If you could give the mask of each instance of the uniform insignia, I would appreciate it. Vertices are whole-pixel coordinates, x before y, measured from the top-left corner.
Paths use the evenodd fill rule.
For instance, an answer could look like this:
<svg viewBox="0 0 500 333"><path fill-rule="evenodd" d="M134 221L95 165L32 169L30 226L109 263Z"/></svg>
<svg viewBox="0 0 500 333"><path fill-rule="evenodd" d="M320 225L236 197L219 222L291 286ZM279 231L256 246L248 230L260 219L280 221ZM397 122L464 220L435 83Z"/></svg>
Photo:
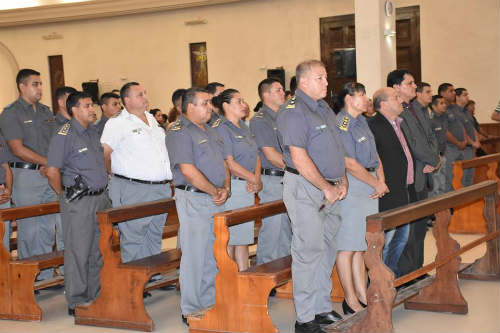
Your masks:
<svg viewBox="0 0 500 333"><path fill-rule="evenodd" d="M182 124L181 121L177 120L179 121L174 122L174 123L170 128L169 130L176 131L180 130L182 128Z"/></svg>
<svg viewBox="0 0 500 333"><path fill-rule="evenodd" d="M203 139L199 141L199 144L202 144L208 142L208 140L207 139Z"/></svg>
<svg viewBox="0 0 500 333"><path fill-rule="evenodd" d="M337 127L341 130L343 131L347 131L348 130L349 122L349 118L350 117L346 116L344 118L337 123Z"/></svg>
<svg viewBox="0 0 500 333"><path fill-rule="evenodd" d="M25 120L24 123L31 123L34 121L32 120Z"/></svg>
<svg viewBox="0 0 500 333"><path fill-rule="evenodd" d="M323 125L316 126L315 129L318 130L324 129L328 127L327 126L326 124L321 124Z"/></svg>
<svg viewBox="0 0 500 333"><path fill-rule="evenodd" d="M366 137L364 136L360 138L356 141L359 143L364 142L362 141L366 141Z"/></svg>
<svg viewBox="0 0 500 333"><path fill-rule="evenodd" d="M277 127L273 127L273 131L274 129L275 131L279 129Z"/></svg>
<svg viewBox="0 0 500 333"><path fill-rule="evenodd" d="M296 95L295 97L294 95L290 100L287 106L286 105L286 109L291 109L295 108Z"/></svg>
<svg viewBox="0 0 500 333"><path fill-rule="evenodd" d="M56 119L54 118L50 118L52 119L46 119L45 122L47 123L52 122Z"/></svg>
<svg viewBox="0 0 500 333"><path fill-rule="evenodd" d="M89 149L86 147L80 149L79 148L78 153L81 153L86 151Z"/></svg>
<svg viewBox="0 0 500 333"><path fill-rule="evenodd" d="M219 118L212 124L212 128L217 128L221 123L221 118Z"/></svg>
<svg viewBox="0 0 500 333"><path fill-rule="evenodd" d="M71 124L70 126L70 122L68 122L62 126L58 133L60 135L64 135L64 136L68 134Z"/></svg>
<svg viewBox="0 0 500 333"><path fill-rule="evenodd" d="M134 133L141 134L143 129L141 128L135 128L137 129L133 129L132 132Z"/></svg>
<svg viewBox="0 0 500 333"><path fill-rule="evenodd" d="M259 118L264 118L264 113L261 111L257 112L254 116L254 117Z"/></svg>
<svg viewBox="0 0 500 333"><path fill-rule="evenodd" d="M436 126L435 131L439 131L442 130L442 127L437 127Z"/></svg>
<svg viewBox="0 0 500 333"><path fill-rule="evenodd" d="M240 135L235 135L235 138L238 139L243 139L244 137Z"/></svg>

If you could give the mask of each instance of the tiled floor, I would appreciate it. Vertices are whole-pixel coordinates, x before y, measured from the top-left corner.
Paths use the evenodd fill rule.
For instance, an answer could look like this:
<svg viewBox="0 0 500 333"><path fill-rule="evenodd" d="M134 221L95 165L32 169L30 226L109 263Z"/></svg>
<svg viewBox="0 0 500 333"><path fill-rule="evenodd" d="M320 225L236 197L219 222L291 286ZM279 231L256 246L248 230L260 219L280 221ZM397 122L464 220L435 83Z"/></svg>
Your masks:
<svg viewBox="0 0 500 333"><path fill-rule="evenodd" d="M500 282L460 281L460 288L469 305L469 313L465 315L404 310L403 306L399 306L393 310L393 322L395 332L500 332ZM42 291L37 298L44 314L43 322L34 322L0 321L0 332L120 332L125 330L75 325L72 318L66 314L67 308L63 293L59 291ZM179 305L180 294L176 291L162 291L158 290L151 292L153 296L145 300L147 309L156 326L155 332L188 332L187 328L183 325L180 318ZM274 322L282 332L293 332L293 326L295 319L294 309L292 300L270 298L270 313ZM470 262L483 255L485 247L483 245L463 255L463 262ZM432 235L428 234L426 241L426 262L431 262L435 253L435 247ZM454 238L462 244L466 244L478 236L455 235ZM335 308L339 313L341 309L339 304L335 304Z"/></svg>

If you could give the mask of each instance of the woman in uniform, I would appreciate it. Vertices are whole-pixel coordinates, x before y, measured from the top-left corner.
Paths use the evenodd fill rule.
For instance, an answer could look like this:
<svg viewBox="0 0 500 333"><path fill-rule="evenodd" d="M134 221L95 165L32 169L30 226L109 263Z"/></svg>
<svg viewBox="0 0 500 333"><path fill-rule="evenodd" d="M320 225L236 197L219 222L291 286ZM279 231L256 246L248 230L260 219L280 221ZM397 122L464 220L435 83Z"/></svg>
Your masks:
<svg viewBox="0 0 500 333"><path fill-rule="evenodd" d="M256 143L248 127L242 119L245 115L245 103L239 92L234 89L227 89L213 99L214 106L220 110L223 116L213 124L224 143L223 152L231 174L231 195L224 207L229 210L250 206L254 204L254 194L262 189L261 174L261 163ZM240 271L246 270L249 265L248 261L249 257L248 245L254 243L254 222L253 221L230 227L230 236L228 250L230 257L235 260Z"/></svg>
<svg viewBox="0 0 500 333"><path fill-rule="evenodd" d="M345 294L345 299L342 305L344 314L349 314L361 310L366 304L366 273L363 254L367 247L365 239L366 223L366 216L373 214L378 212L378 199L388 192L381 162L378 156L374 138L362 113L367 111L369 99L366 95L365 88L362 84L350 82L345 84L337 97L336 105L339 107L337 117L337 129L340 134L346 153L346 171L349 184L348 194L345 199L341 202L340 211L342 223L337 234L338 253L336 262L340 280Z"/></svg>

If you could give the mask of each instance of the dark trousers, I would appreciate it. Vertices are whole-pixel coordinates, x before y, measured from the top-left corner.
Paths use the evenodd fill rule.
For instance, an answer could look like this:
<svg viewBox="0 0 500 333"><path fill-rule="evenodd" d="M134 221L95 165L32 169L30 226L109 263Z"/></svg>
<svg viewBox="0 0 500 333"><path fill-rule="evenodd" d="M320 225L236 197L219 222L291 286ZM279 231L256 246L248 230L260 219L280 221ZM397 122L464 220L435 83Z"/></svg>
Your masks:
<svg viewBox="0 0 500 333"><path fill-rule="evenodd" d="M407 274L423 266L424 256L424 241L427 230L427 221L430 217L424 217L410 223L410 230L407 244L400 258L398 266L401 275ZM419 192L416 192L414 186L409 185L410 203L420 201L426 199L428 194L427 188Z"/></svg>

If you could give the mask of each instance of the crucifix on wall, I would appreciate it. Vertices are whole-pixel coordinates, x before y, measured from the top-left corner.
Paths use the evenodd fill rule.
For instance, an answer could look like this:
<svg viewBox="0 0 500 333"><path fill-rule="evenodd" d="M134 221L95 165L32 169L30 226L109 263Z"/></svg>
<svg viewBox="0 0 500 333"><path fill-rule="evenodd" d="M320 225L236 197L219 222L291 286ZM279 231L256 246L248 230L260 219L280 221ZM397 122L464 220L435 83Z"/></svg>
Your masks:
<svg viewBox="0 0 500 333"><path fill-rule="evenodd" d="M208 83L208 74L207 53L206 42L200 42L198 43L190 43L190 52L191 74L191 78L192 86L205 87Z"/></svg>

